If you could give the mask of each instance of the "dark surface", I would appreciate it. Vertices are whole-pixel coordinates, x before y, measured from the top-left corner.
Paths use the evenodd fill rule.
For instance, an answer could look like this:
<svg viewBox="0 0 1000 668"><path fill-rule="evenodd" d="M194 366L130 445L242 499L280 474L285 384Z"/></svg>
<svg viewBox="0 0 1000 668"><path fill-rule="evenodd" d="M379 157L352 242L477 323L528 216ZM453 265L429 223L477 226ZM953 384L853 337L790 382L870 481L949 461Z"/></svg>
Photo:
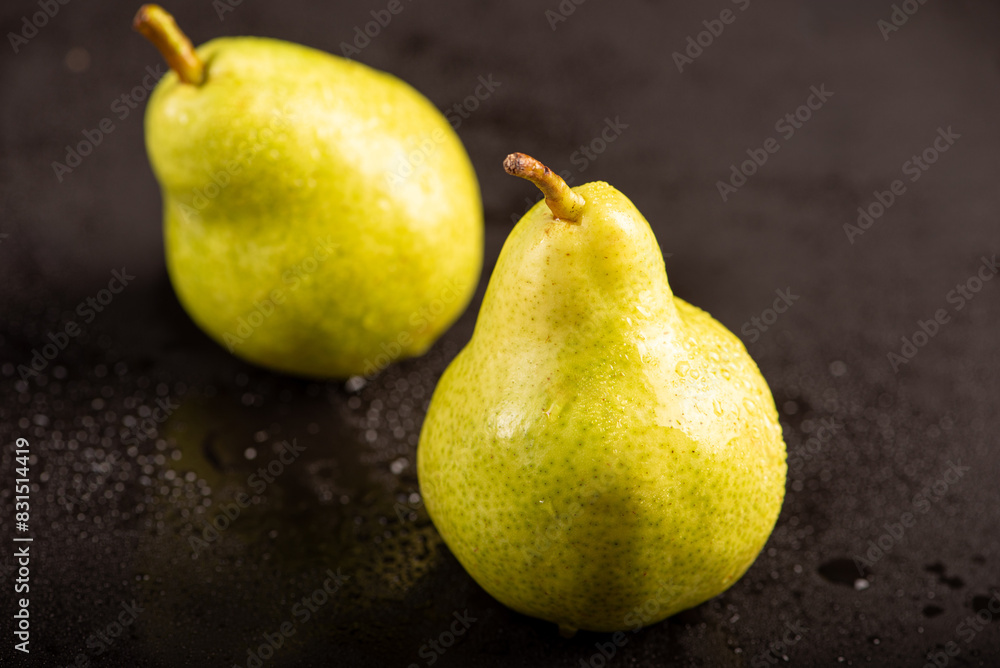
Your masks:
<svg viewBox="0 0 1000 668"><path fill-rule="evenodd" d="M60 184L50 164L111 112L111 102L140 83L159 55L128 28L136 2L67 3L16 55L4 44L0 208L0 358L2 665L70 666L79 654L101 666L232 666L287 620L302 623L265 666L429 666L427 644L466 611L477 620L434 664L456 666L599 666L611 636L587 633L561 640L553 626L510 612L478 588L441 543L419 502L413 461L420 424L437 377L470 335L486 279L511 224L537 194L499 167L505 153L521 149L581 182L604 178L630 196L658 233L674 291L740 334L771 385L784 425L791 466L785 506L769 544L744 579L710 602L626 637L607 666L771 666L764 654L798 665L922 666L931 658L960 666L1000 663L1000 623L965 622L1000 589L997 496L999 281L990 281L959 311L947 296L1000 247L997 213L998 7L990 2L929 2L886 42L875 23L892 13L889 1L716 3L585 2L553 32L543 12L558 3L411 1L357 59L405 78L445 110L475 91L478 76L492 74L502 85L458 128L480 175L487 218L486 266L480 292L459 323L424 358L397 364L363 387L304 382L246 366L199 332L177 304L163 266L158 189L145 160L140 105ZM333 51L386 3L243 2L220 21L210 1L168 4L196 44L221 34L265 34ZM31 655L15 655L10 629L13 441L28 438L32 449ZM22 382L15 370L123 265L137 277L38 377ZM307 450L195 560L188 539L252 483L247 478L288 438ZM843 228L901 173L901 165L949 125L962 137L867 231L850 244ZM715 183L775 132L774 122L806 101L813 84L835 93L727 203ZM737 19L681 74L670 56L728 6ZM897 375L886 357L940 308L951 318ZM574 152L616 117L629 126L584 172ZM351 578L303 623L295 602L322 586L327 568ZM743 326L787 288L800 299L758 338ZM99 637L133 599L144 611L109 647ZM4 32L15 30L37 5L19 0L0 9ZM179 406L151 432L136 427L159 397ZM862 575L853 561L879 540L889 549ZM72 47L87 50L90 66L76 73L64 61ZM836 425L831 439L808 442L826 420ZM956 478L950 463L971 467ZM912 512L913 526L894 526Z"/></svg>

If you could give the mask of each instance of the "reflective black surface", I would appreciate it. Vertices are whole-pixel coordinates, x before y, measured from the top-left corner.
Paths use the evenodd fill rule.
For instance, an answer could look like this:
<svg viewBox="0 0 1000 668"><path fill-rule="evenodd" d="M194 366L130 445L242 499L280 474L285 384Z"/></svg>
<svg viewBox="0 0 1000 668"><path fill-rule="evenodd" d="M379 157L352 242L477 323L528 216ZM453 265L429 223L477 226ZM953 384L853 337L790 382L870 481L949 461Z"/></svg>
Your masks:
<svg viewBox="0 0 1000 668"><path fill-rule="evenodd" d="M142 144L143 79L160 57L129 27L135 3L69 3L3 57L0 253L0 584L3 606L2 665L209 666L264 666L558 666L995 665L1000 657L997 494L999 284L989 263L1000 248L997 203L998 10L994 2L902 3L892 31L892 4L852 2L608 3L406 1L355 58L410 81L453 118L479 172L487 216L486 268L478 294L463 318L424 358L398 363L367 383L314 383L272 374L237 361L197 330L176 302L163 266L158 192ZM788 442L790 470L785 506L771 540L747 575L722 596L659 624L617 637L588 633L562 640L551 625L510 612L478 588L444 547L422 508L413 462L419 427L437 377L469 337L488 274L512 223L537 196L529 185L503 174L500 161L513 150L527 151L577 183L606 179L633 199L658 234L674 291L738 332L771 384ZM267 34L339 53L388 3L226 2L167 5L197 44L220 34ZM15 652L12 625L15 571L14 442L26 438L31 451L30 655ZM81 327L36 375L19 373L71 320ZM4 31L23 32L40 5L15 1L0 9ZM760 164L723 202L718 183L754 156ZM67 147L100 134L101 141L67 173ZM136 277L104 306L101 291L122 268ZM858 226L859 205L875 213L883 214ZM475 98L482 77L500 83Z"/></svg>

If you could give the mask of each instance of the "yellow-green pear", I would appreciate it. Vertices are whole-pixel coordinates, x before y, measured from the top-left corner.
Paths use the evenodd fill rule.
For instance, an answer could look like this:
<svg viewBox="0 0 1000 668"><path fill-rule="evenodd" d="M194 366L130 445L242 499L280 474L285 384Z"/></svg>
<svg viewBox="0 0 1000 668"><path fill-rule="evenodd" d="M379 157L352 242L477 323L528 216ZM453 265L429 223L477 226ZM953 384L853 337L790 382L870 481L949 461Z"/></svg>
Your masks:
<svg viewBox="0 0 1000 668"><path fill-rule="evenodd" d="M557 623L563 633L636 629L703 602L730 587L752 564L774 527L785 494L786 452L771 390L739 339L705 312L672 295L660 248L648 223L625 195L602 181L571 188L541 163L523 154L511 154L503 164L509 173L533 181L546 196L519 221L504 245L487 290L472 339L445 371L434 393L421 434L417 456L419 481L429 515L454 555L485 590L516 611Z"/></svg>
<svg viewBox="0 0 1000 668"><path fill-rule="evenodd" d="M146 5L137 14L134 26L157 46L171 67L150 97L145 122L147 151L163 195L166 258L169 274L182 305L206 333L241 357L265 367L304 376L335 377L374 373L392 361L423 353L464 310L478 281L482 258L483 219L477 180L466 152L446 119L429 101L400 79L346 59L284 41L252 37L218 38L194 49L168 13L156 5Z"/></svg>

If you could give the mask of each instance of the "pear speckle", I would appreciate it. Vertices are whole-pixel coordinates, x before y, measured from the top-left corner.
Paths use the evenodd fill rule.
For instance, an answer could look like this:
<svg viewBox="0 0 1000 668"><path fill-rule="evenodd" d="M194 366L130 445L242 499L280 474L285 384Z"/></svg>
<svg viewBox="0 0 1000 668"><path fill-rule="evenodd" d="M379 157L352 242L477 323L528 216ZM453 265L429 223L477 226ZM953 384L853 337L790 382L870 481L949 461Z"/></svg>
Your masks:
<svg viewBox="0 0 1000 668"><path fill-rule="evenodd" d="M266 38L230 37L216 38L194 49L163 9L146 6L137 18L137 27L160 48L173 71L159 80L146 110L146 146L163 195L167 267L179 300L195 322L231 353L262 366L298 375L327 378L372 377L393 362L423 354L465 308L480 278L483 230L482 206L474 170L459 139L444 116L408 84L360 64L297 44ZM419 153L428 136L434 138L434 151Z"/></svg>
<svg viewBox="0 0 1000 668"><path fill-rule="evenodd" d="M603 182L572 189L584 201L574 225L555 220L544 201L532 208L511 232L491 278L472 339L441 377L424 422L416 462L428 512L449 548L481 586L511 609L557 623L562 632L635 630L700 603L722 592L745 572L765 544L782 506L786 473L785 450L770 389L740 341L710 315L674 296L666 278L662 253L647 222L626 197ZM632 305L642 302L642 318L630 316Z"/></svg>

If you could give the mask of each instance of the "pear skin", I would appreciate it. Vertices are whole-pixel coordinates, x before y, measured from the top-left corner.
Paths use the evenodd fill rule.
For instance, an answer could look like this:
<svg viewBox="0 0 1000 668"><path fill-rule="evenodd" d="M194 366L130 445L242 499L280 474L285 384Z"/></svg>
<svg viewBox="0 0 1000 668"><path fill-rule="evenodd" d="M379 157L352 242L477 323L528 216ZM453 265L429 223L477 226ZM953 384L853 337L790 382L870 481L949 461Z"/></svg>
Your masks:
<svg viewBox="0 0 1000 668"><path fill-rule="evenodd" d="M559 177L530 157L515 153L504 162L508 172L534 181L547 197L524 216L509 235L490 280L472 339L446 370L433 395L417 449L418 476L428 513L454 555L485 590L513 610L558 624L562 632L635 630L708 600L728 588L749 568L769 537L781 509L786 479L786 453L775 405L767 383L739 339L708 314L672 295L657 240L644 217L620 191L600 181L570 189Z"/></svg>
<svg viewBox="0 0 1000 668"><path fill-rule="evenodd" d="M401 80L352 61L285 41L250 37L217 38L195 49L164 10L145 5L136 17L136 27L162 51L172 69L157 85L146 108L146 149L163 194L165 245L168 271L180 301L198 326L233 353L264 367L304 376L342 378L353 375L372 375L392 361L422 354L464 310L477 284L482 262L483 219L477 180L464 147L444 116L425 98Z"/></svg>

